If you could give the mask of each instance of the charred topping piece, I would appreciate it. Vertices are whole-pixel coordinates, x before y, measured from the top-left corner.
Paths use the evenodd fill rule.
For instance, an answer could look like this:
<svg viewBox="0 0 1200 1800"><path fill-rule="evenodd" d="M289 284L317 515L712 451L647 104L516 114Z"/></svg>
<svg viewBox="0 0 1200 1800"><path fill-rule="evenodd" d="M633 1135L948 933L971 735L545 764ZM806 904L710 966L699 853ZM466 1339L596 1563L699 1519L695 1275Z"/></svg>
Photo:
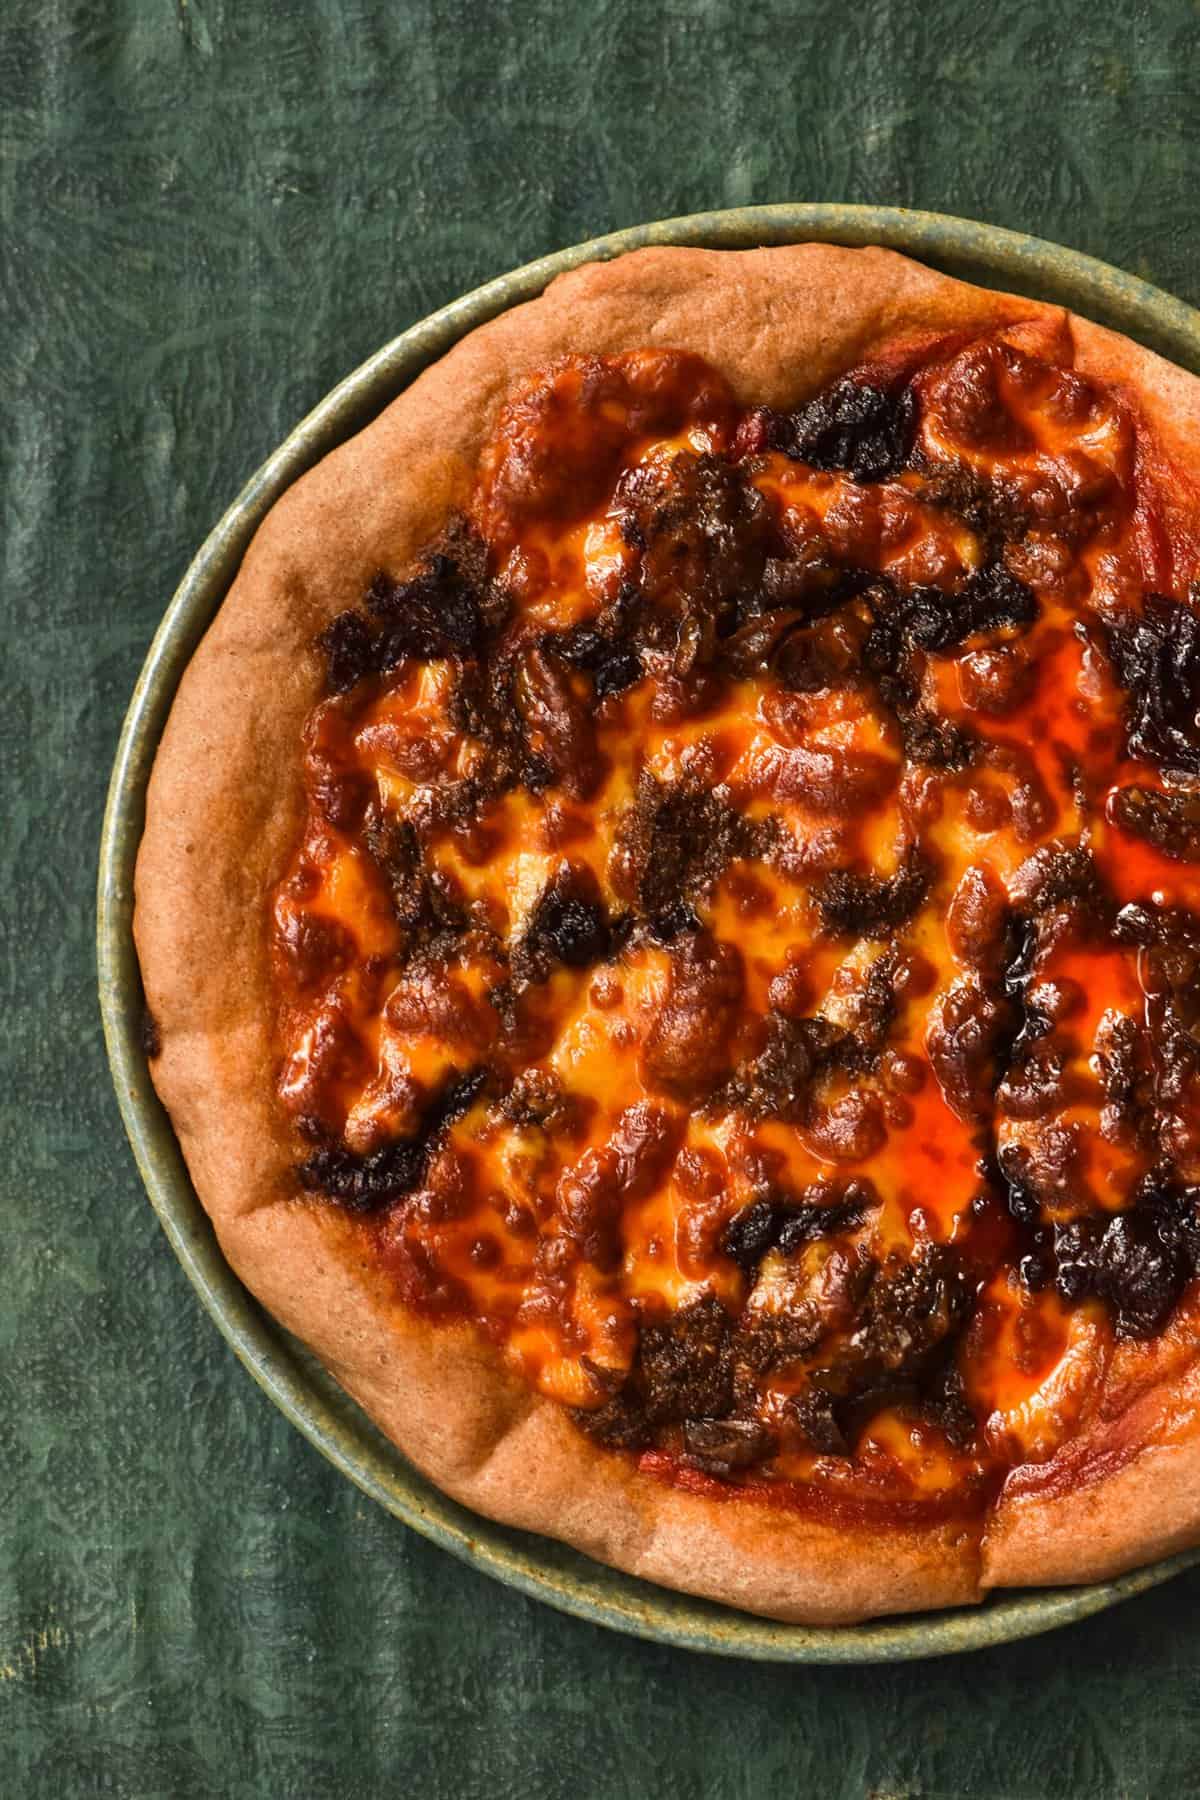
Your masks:
<svg viewBox="0 0 1200 1800"><path fill-rule="evenodd" d="M525 1071L517 1078L501 1103L500 1110L503 1117L520 1127L541 1129L548 1133L571 1130L580 1115L579 1101L566 1090L560 1078L549 1070L533 1068Z"/></svg>
<svg viewBox="0 0 1200 1800"><path fill-rule="evenodd" d="M544 980L555 963L576 969L585 969L613 954L628 934L628 920L610 921L595 875L584 865L563 864L540 894L513 958L513 972L521 980Z"/></svg>
<svg viewBox="0 0 1200 1800"><path fill-rule="evenodd" d="M469 926L466 912L444 876L428 867L418 833L410 820L397 820L374 805L367 813L364 835L367 848L388 881L398 922L405 931L409 948L442 944L461 935Z"/></svg>
<svg viewBox="0 0 1200 1800"><path fill-rule="evenodd" d="M1165 791L1129 785L1116 791L1109 802L1108 813L1113 823L1126 832L1143 839L1165 855L1177 861L1189 863L1200 862L1200 793L1189 791Z"/></svg>
<svg viewBox="0 0 1200 1800"><path fill-rule="evenodd" d="M842 1235L863 1224L878 1201L867 1183L852 1179L836 1190L831 1183L804 1192L794 1202L765 1197L751 1203L733 1216L721 1236L721 1251L750 1276L770 1249L778 1248L786 1255L817 1239Z"/></svg>
<svg viewBox="0 0 1200 1800"><path fill-rule="evenodd" d="M619 620L614 620L606 631L595 625L578 625L559 635L554 642L558 655L572 666L591 674L596 699L600 700L623 692L642 678L643 670L638 648L634 642L619 635Z"/></svg>
<svg viewBox="0 0 1200 1800"><path fill-rule="evenodd" d="M762 431L767 446L822 470L845 469L861 482L883 481L904 468L912 449L918 411L915 393L907 386L887 390L848 376L792 414L765 414Z"/></svg>
<svg viewBox="0 0 1200 1800"><path fill-rule="evenodd" d="M1162 1329L1186 1284L1200 1271L1200 1187L1182 1186L1169 1173L1145 1178L1131 1210L1113 1215L1089 1217L1055 1228L1053 1242L1055 1285L1062 1299L1070 1305L1092 1296L1106 1301L1112 1311L1118 1338L1151 1338Z"/></svg>
<svg viewBox="0 0 1200 1800"><path fill-rule="evenodd" d="M409 580L397 581L382 573L376 576L365 598L366 614L350 611L337 615L318 640L328 659L328 682L331 692L344 693L368 676L383 674L406 659L422 661L449 656L476 658L503 624L510 608L506 597L488 580L486 548L463 521L454 522Z"/></svg>
<svg viewBox="0 0 1200 1800"><path fill-rule="evenodd" d="M702 630L713 627L719 606L760 583L772 539L769 510L763 496L735 465L713 455L693 455L685 451L672 458L669 464L635 464L617 483L613 500L625 541L639 553L639 591L644 603L697 619Z"/></svg>
<svg viewBox="0 0 1200 1800"><path fill-rule="evenodd" d="M466 1112L488 1082L487 1069L477 1069L464 1074L453 1074L429 1103L416 1136L389 1144L362 1156L341 1145L328 1145L317 1150L300 1165L298 1173L303 1188L339 1202L353 1212L365 1213L380 1210L411 1192L423 1179L430 1159L449 1126Z"/></svg>
<svg viewBox="0 0 1200 1800"><path fill-rule="evenodd" d="M827 932L881 939L891 938L908 922L923 903L932 879L932 865L919 851L910 846L895 873L885 878L852 870L836 870L829 873L813 891Z"/></svg>
<svg viewBox="0 0 1200 1800"><path fill-rule="evenodd" d="M689 1418L725 1418L733 1403L733 1368L731 1322L720 1302L710 1295L677 1312L663 1323L648 1324L640 1330L635 1362L629 1374L613 1397L597 1409L575 1411L576 1422L599 1441L622 1447L637 1447L652 1441L655 1428L667 1424L681 1424Z"/></svg>
<svg viewBox="0 0 1200 1800"><path fill-rule="evenodd" d="M937 718L922 706L909 704L904 698L898 698L896 708L900 721L905 757L913 764L948 772L964 770L974 759L978 742L971 733L953 721Z"/></svg>
<svg viewBox="0 0 1200 1800"><path fill-rule="evenodd" d="M772 1010L766 1018L766 1042L760 1054L737 1070L727 1085L714 1095L707 1108L714 1116L736 1109L751 1119L771 1118L796 1119L805 1114L814 1085L833 1069L852 1074L872 1065L878 1050L861 1043L853 1034L821 1015L796 1020Z"/></svg>
<svg viewBox="0 0 1200 1800"><path fill-rule="evenodd" d="M571 681L569 673L548 648L540 645L526 651L516 662L513 681L513 695L526 755L524 781L535 790L545 785L557 785L577 799L586 800L593 793L602 773L597 749L594 726L589 709Z"/></svg>
<svg viewBox="0 0 1200 1800"><path fill-rule="evenodd" d="M1200 708L1200 591L1193 589L1188 604L1154 593L1145 594L1140 614L1109 631L1109 646L1118 679L1127 693L1126 722L1129 754L1160 767L1200 776L1200 730L1197 726L1197 713Z"/></svg>
<svg viewBox="0 0 1200 1800"><path fill-rule="evenodd" d="M974 1422L953 1365L952 1352L969 1316L976 1285L955 1252L940 1246L924 1246L912 1257L860 1264L853 1280L859 1297L857 1321L848 1337L830 1341L832 1359L826 1364L818 1357L808 1384L789 1402L787 1430L821 1453L845 1456L862 1425L884 1404L911 1404L967 1447L974 1439ZM826 1335L822 1324L810 1316L751 1316L735 1322L716 1300L708 1297L680 1310L666 1322L643 1326L630 1374L602 1406L573 1414L586 1433L609 1445L636 1448L655 1441L664 1426L682 1425L680 1444L689 1461L709 1473L725 1476L771 1457L778 1447L777 1435L743 1410L756 1376L813 1355Z"/></svg>
<svg viewBox="0 0 1200 1800"><path fill-rule="evenodd" d="M705 893L734 858L760 859L767 854L777 839L777 829L769 820L753 823L718 793L685 780L669 787L645 771L640 779L634 805L623 821L617 847L614 880L665 941L672 941L682 926L681 908Z"/></svg>
<svg viewBox="0 0 1200 1800"><path fill-rule="evenodd" d="M1030 626L1038 616L1038 604L1031 590L1009 572L1002 562L993 562L968 578L959 589L948 592L941 588L915 587L902 591L883 583L874 584L871 591L876 624L865 650L867 664L882 671L896 669L905 654L913 650L941 654L979 634Z"/></svg>
<svg viewBox="0 0 1200 1800"><path fill-rule="evenodd" d="M921 495L923 500L957 514L983 541L992 559L999 557L1006 543L1020 542L1031 525L1031 514L1014 489L999 478L988 479L965 465L921 463Z"/></svg>

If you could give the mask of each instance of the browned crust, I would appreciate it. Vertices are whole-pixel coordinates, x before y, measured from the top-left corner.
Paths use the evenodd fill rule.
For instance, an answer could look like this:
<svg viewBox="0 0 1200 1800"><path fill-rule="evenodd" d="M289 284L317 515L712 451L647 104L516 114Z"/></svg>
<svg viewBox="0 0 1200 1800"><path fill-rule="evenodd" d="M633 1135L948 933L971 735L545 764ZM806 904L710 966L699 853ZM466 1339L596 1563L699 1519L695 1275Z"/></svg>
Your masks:
<svg viewBox="0 0 1200 1800"><path fill-rule="evenodd" d="M1115 332L1071 315L1074 365L1084 375L1107 383L1122 394L1139 424L1139 477L1153 489L1155 503L1166 530L1170 558L1158 577L1164 586L1182 590L1200 575L1200 544L1197 540L1197 520L1200 516L1200 380Z"/></svg>
<svg viewBox="0 0 1200 1800"><path fill-rule="evenodd" d="M1196 1353L1200 1298L1193 1289L1160 1339L1148 1344L1118 1345L1098 1392L1090 1398L1077 1437L1048 1463L1013 1470L989 1518L983 1549L983 1578L985 1587L1067 1584L1108 1578L1131 1567L1185 1549L1200 1539L1200 1365Z"/></svg>
<svg viewBox="0 0 1200 1800"><path fill-rule="evenodd" d="M1193 1373L1153 1388L1127 1426L1136 1441L1121 1469L1059 1497L1007 1488L984 1546L977 1527L851 1528L747 1501L721 1503L671 1487L581 1438L558 1408L517 1383L484 1344L464 1328L432 1328L404 1312L359 1263L342 1222L294 1199L293 1142L274 1101L273 993L267 951L267 901L301 825L300 730L321 682L311 641L330 616L355 603L378 568L400 570L469 491L478 454L506 398L525 375L566 353L667 345L700 353L721 369L742 401L792 405L850 366L909 341L1029 320L1075 339L1080 367L1124 386L1163 447L1165 465L1190 466L1200 421L1200 383L1127 341L1051 307L958 284L890 252L811 245L745 252L653 248L558 278L543 297L472 333L363 431L285 493L259 530L227 599L182 680L153 771L138 869L135 931L149 1003L163 1040L153 1071L200 1195L232 1266L266 1306L314 1350L408 1456L448 1493L496 1519L555 1536L617 1567L773 1617L823 1624L972 1600L995 1583L1090 1579L1200 1536L1200 1485L1186 1479L1200 1437L1189 1398L1166 1440L1160 1409L1192 1391ZM1183 516L1163 484L1170 518Z"/></svg>

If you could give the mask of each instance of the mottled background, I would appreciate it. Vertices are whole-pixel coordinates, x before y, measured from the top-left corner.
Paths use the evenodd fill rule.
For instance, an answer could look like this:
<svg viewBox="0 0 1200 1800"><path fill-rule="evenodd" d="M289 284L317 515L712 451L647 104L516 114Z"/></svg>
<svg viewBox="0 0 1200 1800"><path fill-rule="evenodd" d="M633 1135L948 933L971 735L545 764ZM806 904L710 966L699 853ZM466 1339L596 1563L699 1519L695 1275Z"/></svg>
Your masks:
<svg viewBox="0 0 1200 1800"><path fill-rule="evenodd" d="M974 215L1091 250L1199 303L1200 11L1189 0L810 3L775 0L594 0L576 5L378 0L0 0L0 469L6 650L0 719L2 930L0 975L0 1791L26 1796L515 1796L1162 1795L1200 1790L1200 1573L1061 1635L958 1661L858 1671L784 1669L709 1660L611 1636L510 1593L433 1549L364 1501L271 1409L201 1313L142 1196L109 1089L93 990L93 869L105 779L120 719L151 633L193 550L249 472L335 380L407 324L473 284L550 249L623 224L730 203L809 199L893 202Z"/></svg>

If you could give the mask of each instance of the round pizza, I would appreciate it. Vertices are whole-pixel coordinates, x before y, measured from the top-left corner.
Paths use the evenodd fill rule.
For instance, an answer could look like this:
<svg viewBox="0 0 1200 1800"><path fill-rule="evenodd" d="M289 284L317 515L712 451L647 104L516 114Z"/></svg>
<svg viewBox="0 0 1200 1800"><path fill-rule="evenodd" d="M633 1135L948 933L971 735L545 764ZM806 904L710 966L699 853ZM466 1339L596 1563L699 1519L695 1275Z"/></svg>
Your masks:
<svg viewBox="0 0 1200 1800"><path fill-rule="evenodd" d="M1090 1581L1200 1541L1200 382L1125 339L1052 306L967 286L885 251L805 245L740 253L654 248L579 269L469 336L273 507L179 689L151 782L135 912L158 1086L229 1264L425 1474L468 1506L655 1581L784 1620L831 1622L973 1601L998 1586Z"/></svg>

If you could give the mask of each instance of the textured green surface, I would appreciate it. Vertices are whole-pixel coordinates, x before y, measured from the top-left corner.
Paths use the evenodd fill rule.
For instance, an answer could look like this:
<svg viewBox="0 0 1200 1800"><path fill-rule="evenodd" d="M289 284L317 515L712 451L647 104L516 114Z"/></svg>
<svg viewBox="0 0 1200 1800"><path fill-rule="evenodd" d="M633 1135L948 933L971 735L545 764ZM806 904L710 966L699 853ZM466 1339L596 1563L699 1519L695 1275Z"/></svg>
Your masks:
<svg viewBox="0 0 1200 1800"><path fill-rule="evenodd" d="M0 1106L5 1202L0 1317L0 1757L32 1794L769 1794L1132 1794L1194 1791L1200 1782L1195 1576L1055 1638L917 1669L785 1671L713 1662L608 1636L505 1591L421 1543L327 1469L246 1380L199 1311L142 1198L109 1097L91 993L90 888L105 767L144 646L192 549L243 478L333 380L410 320L486 275L601 228L711 204L798 197L889 200L969 212L1074 243L1200 300L1189 234L1200 154L1200 14L1182 6L1008 11L999 39L995 13L949 4L840 11L804 6L508 8L202 5L30 6L10 0L0 12L5 616L11 631L0 753L6 783L3 1084Z"/></svg>

